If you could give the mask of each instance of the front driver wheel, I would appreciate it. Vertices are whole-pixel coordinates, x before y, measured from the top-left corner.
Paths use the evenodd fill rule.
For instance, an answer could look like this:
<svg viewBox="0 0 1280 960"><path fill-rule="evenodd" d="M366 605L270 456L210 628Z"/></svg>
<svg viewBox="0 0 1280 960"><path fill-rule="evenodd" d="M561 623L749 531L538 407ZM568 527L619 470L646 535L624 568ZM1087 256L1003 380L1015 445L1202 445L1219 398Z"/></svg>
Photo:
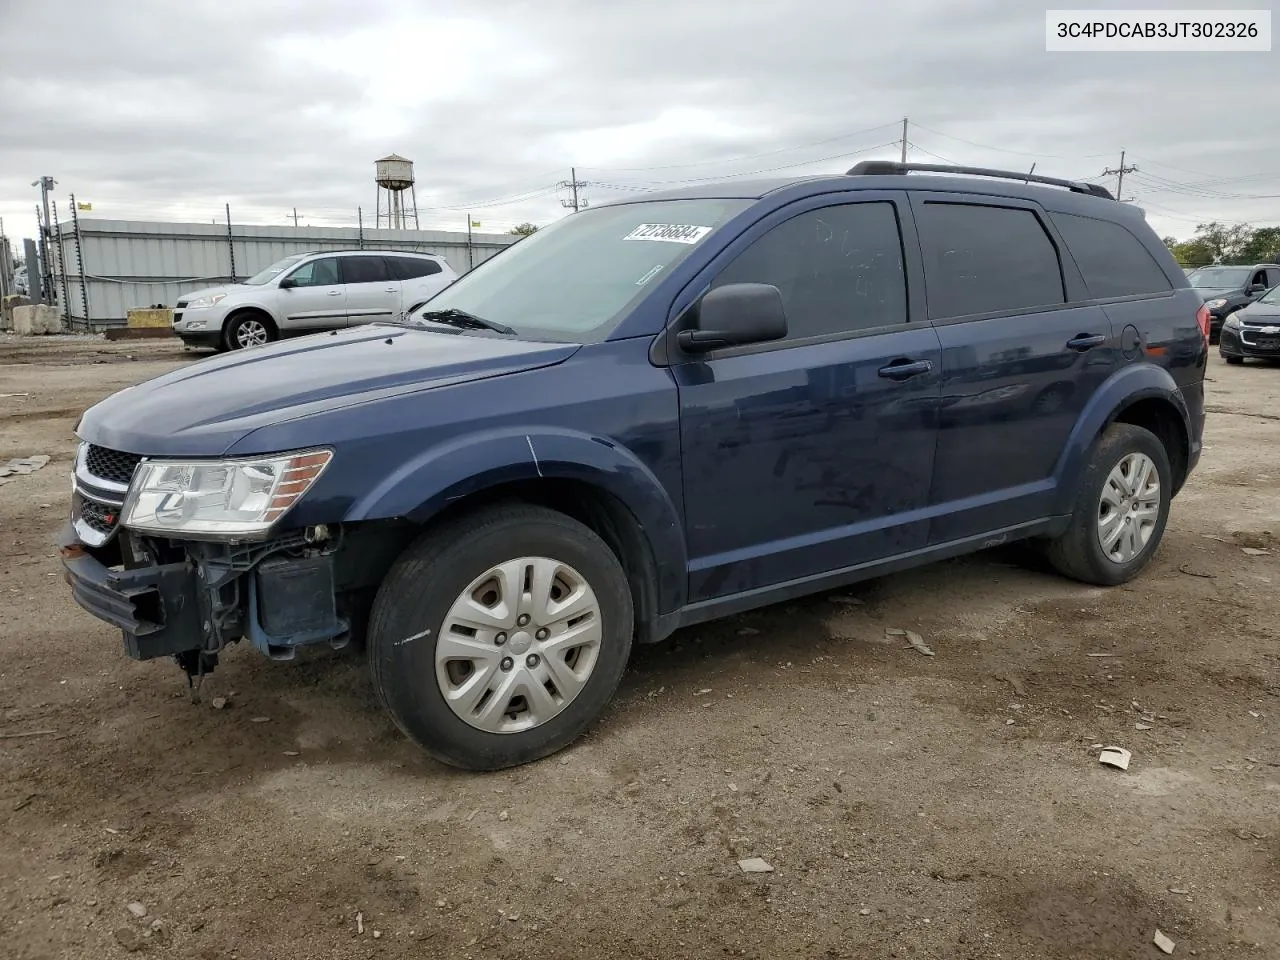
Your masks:
<svg viewBox="0 0 1280 960"><path fill-rule="evenodd" d="M1131 424L1115 423L1108 427L1096 441L1080 485L1069 529L1046 548L1049 561L1064 575L1083 582L1103 586L1117 585L1131 580L1149 563L1161 539L1167 522L1172 493L1172 473L1167 453L1159 439L1146 429Z"/></svg>
<svg viewBox="0 0 1280 960"><path fill-rule="evenodd" d="M244 313L232 317L225 328L224 343L228 350L243 349L264 345L276 339L274 325L262 315L254 313Z"/></svg>
<svg viewBox="0 0 1280 960"><path fill-rule="evenodd" d="M375 689L400 729L438 761L470 770L494 770L530 762L563 748L581 735L600 714L616 689L627 664L633 632L633 602L622 565L604 541L589 528L562 514L529 504L492 508L429 533L409 547L388 573L375 600L368 636L370 663Z"/></svg>

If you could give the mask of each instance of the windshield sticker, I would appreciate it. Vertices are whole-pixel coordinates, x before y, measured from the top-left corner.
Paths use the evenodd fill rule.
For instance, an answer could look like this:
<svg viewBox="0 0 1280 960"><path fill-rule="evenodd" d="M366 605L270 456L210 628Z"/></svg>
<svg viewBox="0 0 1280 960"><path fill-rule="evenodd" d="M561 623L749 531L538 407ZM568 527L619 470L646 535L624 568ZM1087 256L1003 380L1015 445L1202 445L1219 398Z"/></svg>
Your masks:
<svg viewBox="0 0 1280 960"><path fill-rule="evenodd" d="M643 275L640 279L636 281L636 286L643 286L657 275L663 269L662 265L656 265Z"/></svg>
<svg viewBox="0 0 1280 960"><path fill-rule="evenodd" d="M623 240L645 240L671 242L693 245L697 243L711 232L711 227L703 226L668 224L640 224Z"/></svg>

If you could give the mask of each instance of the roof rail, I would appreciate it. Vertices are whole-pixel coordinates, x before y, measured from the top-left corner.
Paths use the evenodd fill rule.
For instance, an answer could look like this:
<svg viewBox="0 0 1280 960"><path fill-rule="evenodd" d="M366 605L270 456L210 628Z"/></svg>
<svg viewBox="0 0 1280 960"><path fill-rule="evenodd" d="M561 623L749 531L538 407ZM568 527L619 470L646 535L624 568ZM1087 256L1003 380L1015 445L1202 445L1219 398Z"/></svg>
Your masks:
<svg viewBox="0 0 1280 960"><path fill-rule="evenodd" d="M956 174L1013 180L1064 187L1072 191L1111 200L1115 199L1108 189L1101 185L1020 172L966 166L911 163L888 161L866 160L858 163L847 171L847 175L899 175L911 172Z"/></svg>

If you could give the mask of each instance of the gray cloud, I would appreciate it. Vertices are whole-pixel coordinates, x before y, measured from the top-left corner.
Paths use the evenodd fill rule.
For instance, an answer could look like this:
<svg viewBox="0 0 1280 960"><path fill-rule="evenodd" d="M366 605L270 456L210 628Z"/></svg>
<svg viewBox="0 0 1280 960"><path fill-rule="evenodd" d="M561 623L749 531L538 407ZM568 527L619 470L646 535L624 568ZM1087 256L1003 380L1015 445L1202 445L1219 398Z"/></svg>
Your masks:
<svg viewBox="0 0 1280 960"><path fill-rule="evenodd" d="M562 214L556 183L575 165L598 200L666 183L779 168L779 174L842 170L861 157L897 155L894 146L856 153L897 138L899 117L910 115L911 157L955 161L1090 178L1117 164L1122 146L1141 170L1125 184L1162 233L1188 234L1201 218L1280 222L1280 175L1272 158L1278 120L1256 106L1278 76L1271 54L1046 54L1043 9L1020 2L907 0L880 7L801 0L788 6L754 0L658 0L432 3L326 0L304 2L46 0L0 5L0 104L0 211L18 234L33 231L31 180L45 173L57 178L60 204L72 190L101 216L212 219L229 201L238 220L279 223L294 205L311 222L353 223L357 204L371 219L373 159L394 150L415 160L422 217L431 224L456 225L469 207L488 229Z"/></svg>

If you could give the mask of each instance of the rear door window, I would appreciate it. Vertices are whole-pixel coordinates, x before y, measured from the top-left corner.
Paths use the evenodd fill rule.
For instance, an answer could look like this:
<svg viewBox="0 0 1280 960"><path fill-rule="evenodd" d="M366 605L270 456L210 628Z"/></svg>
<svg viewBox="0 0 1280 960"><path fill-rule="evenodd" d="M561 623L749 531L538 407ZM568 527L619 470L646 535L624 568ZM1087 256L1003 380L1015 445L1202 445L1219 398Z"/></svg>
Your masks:
<svg viewBox="0 0 1280 960"><path fill-rule="evenodd" d="M385 282L391 279L385 262L381 256L350 256L342 258L342 268L344 283L351 284Z"/></svg>
<svg viewBox="0 0 1280 960"><path fill-rule="evenodd" d="M406 280L439 274L442 270L440 265L437 261L426 258L400 257L386 258L395 278Z"/></svg>
<svg viewBox="0 0 1280 960"><path fill-rule="evenodd" d="M1035 213L1031 209L963 203L927 201L918 207L917 222L925 262L927 298L931 320L1050 308L1067 302L1057 249Z"/></svg>
<svg viewBox="0 0 1280 960"><path fill-rule="evenodd" d="M1096 299L1158 295L1171 292L1172 285L1159 265L1137 237L1122 225L1113 222L1081 216L1053 213L1051 217L1079 268L1091 296Z"/></svg>

